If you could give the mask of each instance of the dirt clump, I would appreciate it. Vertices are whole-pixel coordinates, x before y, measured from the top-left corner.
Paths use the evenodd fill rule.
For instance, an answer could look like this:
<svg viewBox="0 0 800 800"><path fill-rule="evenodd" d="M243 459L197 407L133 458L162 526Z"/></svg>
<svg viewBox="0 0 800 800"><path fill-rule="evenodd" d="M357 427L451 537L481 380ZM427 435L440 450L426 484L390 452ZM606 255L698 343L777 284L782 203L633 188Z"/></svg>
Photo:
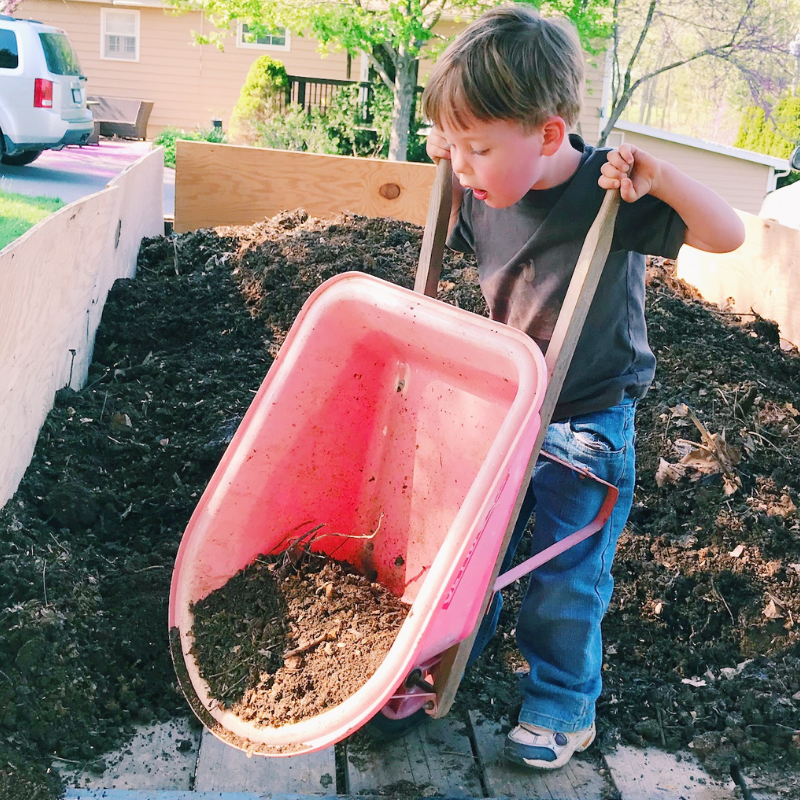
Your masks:
<svg viewBox="0 0 800 800"><path fill-rule="evenodd" d="M312 717L343 702L365 684L386 657L409 608L382 586L355 572L350 566L309 550L296 561L289 550L277 556L262 556L228 580L225 585L193 605L192 650L212 696L244 720L260 726L277 727Z"/></svg>
<svg viewBox="0 0 800 800"><path fill-rule="evenodd" d="M294 211L253 226L200 231L142 242L136 279L117 281L107 299L86 386L80 391L61 390L40 432L34 457L15 496L0 511L0 762L31 765L24 782L31 785L55 762L101 769L103 752L124 742L133 726L189 713L170 662L167 625L170 579L179 540L217 464L308 295L326 278L350 269L412 287L423 231L413 224L348 216L321 222ZM600 748L624 741L673 749L690 747L714 770L738 760L747 776L763 769L796 778L800 769L800 543L800 357L776 343L774 327L705 303L673 275L671 263L651 261L647 294L649 336L659 362L655 384L637 412L637 483L633 512L618 547L614 570L616 588L605 624L604 690L597 708ZM482 659L465 674L454 713L474 709L498 719L512 711L517 670L524 669L513 638L520 586L508 588L498 631ZM485 316L474 259L446 253L439 299ZM18 780L2 765L0 781Z"/></svg>

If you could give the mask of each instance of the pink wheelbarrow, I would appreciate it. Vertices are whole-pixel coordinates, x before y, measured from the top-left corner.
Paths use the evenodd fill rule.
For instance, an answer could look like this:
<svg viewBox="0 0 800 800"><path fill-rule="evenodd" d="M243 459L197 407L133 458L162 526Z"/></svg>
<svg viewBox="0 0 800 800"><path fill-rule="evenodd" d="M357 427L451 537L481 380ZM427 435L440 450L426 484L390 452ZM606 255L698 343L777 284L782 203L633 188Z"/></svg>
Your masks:
<svg viewBox="0 0 800 800"><path fill-rule="evenodd" d="M423 708L434 717L447 714L479 622L493 591L601 528L616 498L612 487L596 523L497 580L498 568L540 445L551 382L560 380L531 338L514 329L363 274L349 272L326 281L306 302L202 497L183 535L173 574L169 611L170 644L180 686L197 717L220 739L249 753L282 757L322 749L350 735L378 713L401 719ZM249 723L213 700L192 653L192 607L263 553L285 550L299 534L322 524L351 538L321 537L312 549L351 563L412 606L394 642L378 669L348 699L312 718L274 728ZM422 289L437 285L422 262L417 284Z"/></svg>

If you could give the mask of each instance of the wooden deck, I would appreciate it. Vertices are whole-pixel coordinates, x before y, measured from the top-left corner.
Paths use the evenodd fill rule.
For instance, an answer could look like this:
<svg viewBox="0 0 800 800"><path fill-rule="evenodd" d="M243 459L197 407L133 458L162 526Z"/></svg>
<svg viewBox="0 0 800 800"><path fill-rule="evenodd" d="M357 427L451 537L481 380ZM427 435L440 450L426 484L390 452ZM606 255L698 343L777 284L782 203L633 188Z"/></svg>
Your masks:
<svg viewBox="0 0 800 800"><path fill-rule="evenodd" d="M107 768L102 775L77 772L65 775L70 788L65 800L235 800L300 800L304 798L410 798L431 797L462 798L541 798L550 800L730 800L741 796L732 781L712 781L689 752L676 756L651 748L618 747L614 753L602 755L596 746L575 757L565 768L548 773L531 771L505 763L501 754L508 726L484 719L474 711L466 723L453 715L432 722L392 743L379 743L360 732L344 742L315 753L287 758L250 757L224 744L186 719L143 729L127 747L106 758ZM775 796L751 786L759 800Z"/></svg>

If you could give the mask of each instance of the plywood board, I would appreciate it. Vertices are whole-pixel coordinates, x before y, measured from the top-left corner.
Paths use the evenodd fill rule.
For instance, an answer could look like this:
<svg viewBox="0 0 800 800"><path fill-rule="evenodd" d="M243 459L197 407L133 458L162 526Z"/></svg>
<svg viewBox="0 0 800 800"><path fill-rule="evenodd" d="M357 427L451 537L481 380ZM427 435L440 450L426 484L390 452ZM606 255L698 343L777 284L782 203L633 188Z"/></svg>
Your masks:
<svg viewBox="0 0 800 800"><path fill-rule="evenodd" d="M742 212L737 212L745 223L746 235L744 244L731 253L721 254L707 253L685 245L680 250L677 261L677 276L696 287L706 300L746 314L752 310L764 317L779 323L781 337L800 347L800 282L796 279L800 270L800 231Z"/></svg>
<svg viewBox="0 0 800 800"><path fill-rule="evenodd" d="M604 790L604 780L599 771L591 762L574 757L567 765L560 769L549 771L532 770L509 763L502 756L508 725L505 730L501 724L484 719L478 712L472 711L470 716L479 757L482 765L488 797L539 798L550 800L602 800L608 795Z"/></svg>
<svg viewBox="0 0 800 800"><path fill-rule="evenodd" d="M677 800L682 797L691 800L728 800L734 796L735 785L730 781L724 783L713 780L699 765L696 759L687 753L678 756L653 748L640 749L629 746L618 746L614 752L604 756L612 778L621 795L621 800Z"/></svg>
<svg viewBox="0 0 800 800"><path fill-rule="evenodd" d="M392 742L381 743L364 734L358 734L347 741L348 795L384 795L390 787L403 788L401 794L410 794L414 796L443 795L447 797L482 797L479 768L464 724L451 716L440 720L433 720Z"/></svg>
<svg viewBox="0 0 800 800"><path fill-rule="evenodd" d="M310 216L329 218L345 211L373 217L391 217L421 225L425 223L435 172L434 165L293 152L179 140L177 144L175 203L175 231L180 232L222 225L249 225L286 210L305 209Z"/></svg>
<svg viewBox="0 0 800 800"><path fill-rule="evenodd" d="M91 774L84 769L80 771L64 770L65 762L54 762L54 768L60 772L64 782L76 788L161 791L170 790L189 790L193 782L200 741L200 729L185 719L176 719L169 722L140 727L130 743L116 751L103 756L107 768L99 775Z"/></svg>
<svg viewBox="0 0 800 800"><path fill-rule="evenodd" d="M0 507L13 495L30 461L40 427L52 405L56 390L68 385L77 390L84 384L91 358L95 334L109 288L118 277L128 277L134 274L138 248L142 237L163 232L163 222L156 219L161 210L163 161L161 152L147 154L128 168L113 186L61 208L0 251L0 453Z"/></svg>
<svg viewBox="0 0 800 800"><path fill-rule="evenodd" d="M260 792L265 794L294 793L309 795L335 794L336 772L333 746L316 752L288 757L247 756L244 752L223 743L204 729L197 766L195 784L195 791L244 792Z"/></svg>

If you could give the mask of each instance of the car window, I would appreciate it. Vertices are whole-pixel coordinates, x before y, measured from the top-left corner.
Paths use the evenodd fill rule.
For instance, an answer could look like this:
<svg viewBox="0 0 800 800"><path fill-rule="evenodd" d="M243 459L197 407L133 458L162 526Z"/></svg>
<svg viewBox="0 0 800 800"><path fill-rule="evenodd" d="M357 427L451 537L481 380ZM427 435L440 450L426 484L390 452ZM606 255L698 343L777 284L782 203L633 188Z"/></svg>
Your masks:
<svg viewBox="0 0 800 800"><path fill-rule="evenodd" d="M39 33L39 37L42 43L48 69L52 73L60 75L80 75L81 71L78 58L67 36L59 33Z"/></svg>
<svg viewBox="0 0 800 800"><path fill-rule="evenodd" d="M0 69L13 69L18 67L19 61L16 35L13 31L0 29Z"/></svg>

